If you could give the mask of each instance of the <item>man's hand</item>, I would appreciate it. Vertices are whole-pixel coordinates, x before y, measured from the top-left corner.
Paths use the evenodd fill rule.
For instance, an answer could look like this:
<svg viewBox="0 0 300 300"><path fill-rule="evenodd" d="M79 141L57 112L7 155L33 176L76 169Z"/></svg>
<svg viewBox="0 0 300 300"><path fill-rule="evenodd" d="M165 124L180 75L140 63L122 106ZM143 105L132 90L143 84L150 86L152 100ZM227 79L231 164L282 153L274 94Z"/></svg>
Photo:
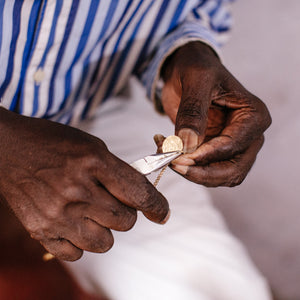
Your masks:
<svg viewBox="0 0 300 300"><path fill-rule="evenodd" d="M263 102L249 92L226 70L209 46L198 42L192 42L182 47L169 57L163 67L162 74L165 84L162 94L162 104L165 111L175 124L175 133L181 137L184 143L184 149L188 154L182 156L174 162L172 168L191 181L208 186L234 186L240 184L246 176L254 162L264 140L263 133L271 123L271 118L267 109Z"/></svg>
<svg viewBox="0 0 300 300"><path fill-rule="evenodd" d="M0 107L0 168L1 172L0 181L0 196L11 208L33 238L39 240L46 249L58 258L66 260L75 260L80 258L84 250L95 252L104 252L111 248L113 241L111 230L125 231L130 229L135 223L137 216L137 210L141 210L149 220L159 223L164 222L169 210L167 201L152 185L145 177L109 152L104 143L95 137L73 128L45 120L29 118L17 115Z"/></svg>

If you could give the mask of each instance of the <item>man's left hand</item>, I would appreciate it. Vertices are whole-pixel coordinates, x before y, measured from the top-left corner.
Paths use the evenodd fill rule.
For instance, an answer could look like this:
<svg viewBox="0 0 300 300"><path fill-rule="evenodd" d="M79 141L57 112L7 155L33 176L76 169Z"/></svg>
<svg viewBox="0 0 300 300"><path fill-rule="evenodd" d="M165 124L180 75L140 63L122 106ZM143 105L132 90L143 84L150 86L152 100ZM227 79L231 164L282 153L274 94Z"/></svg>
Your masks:
<svg viewBox="0 0 300 300"><path fill-rule="evenodd" d="M165 112L175 124L175 133L182 138L186 154L174 161L172 168L191 181L211 187L218 186L235 186L242 182L251 168L262 145L264 140L263 132L271 125L271 118L267 108L263 102L244 88L222 64L210 47L200 42L192 42L180 48L165 62L162 72L162 76L165 83L162 94L162 104Z"/></svg>

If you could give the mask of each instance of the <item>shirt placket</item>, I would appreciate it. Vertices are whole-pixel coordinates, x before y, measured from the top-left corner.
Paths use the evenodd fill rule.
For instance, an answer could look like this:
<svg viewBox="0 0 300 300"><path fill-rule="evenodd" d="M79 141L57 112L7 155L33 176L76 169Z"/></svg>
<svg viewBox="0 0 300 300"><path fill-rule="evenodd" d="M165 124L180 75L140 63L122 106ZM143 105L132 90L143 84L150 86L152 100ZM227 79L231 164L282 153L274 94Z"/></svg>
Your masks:
<svg viewBox="0 0 300 300"><path fill-rule="evenodd" d="M57 0L44 1L39 17L37 29L35 33L35 39L31 51L30 61L29 62L26 73L23 90L23 98L27 100L24 101L23 110L24 114L34 116L41 116L41 114L45 112L45 107L47 107L48 93L45 93L45 97L39 97L39 91L50 79L51 63L53 67L54 61L50 62L45 58L48 54L51 48L47 49L55 12L56 4Z"/></svg>

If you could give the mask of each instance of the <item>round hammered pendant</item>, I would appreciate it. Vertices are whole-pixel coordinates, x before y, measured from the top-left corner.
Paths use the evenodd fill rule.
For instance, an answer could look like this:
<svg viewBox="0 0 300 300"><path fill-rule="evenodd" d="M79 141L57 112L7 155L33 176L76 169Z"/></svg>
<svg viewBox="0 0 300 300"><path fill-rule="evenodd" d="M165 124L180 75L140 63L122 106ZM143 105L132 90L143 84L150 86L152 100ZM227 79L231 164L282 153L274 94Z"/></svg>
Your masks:
<svg viewBox="0 0 300 300"><path fill-rule="evenodd" d="M173 135L169 136L163 141L162 147L162 151L163 153L175 151L182 151L183 149L183 143L180 137ZM162 168L153 185L156 187L158 184L167 167L167 165Z"/></svg>
<svg viewBox="0 0 300 300"><path fill-rule="evenodd" d="M170 135L172 136L169 136L163 141L162 150L163 153L167 152L178 151L182 151L183 149L183 143L180 137L174 135Z"/></svg>

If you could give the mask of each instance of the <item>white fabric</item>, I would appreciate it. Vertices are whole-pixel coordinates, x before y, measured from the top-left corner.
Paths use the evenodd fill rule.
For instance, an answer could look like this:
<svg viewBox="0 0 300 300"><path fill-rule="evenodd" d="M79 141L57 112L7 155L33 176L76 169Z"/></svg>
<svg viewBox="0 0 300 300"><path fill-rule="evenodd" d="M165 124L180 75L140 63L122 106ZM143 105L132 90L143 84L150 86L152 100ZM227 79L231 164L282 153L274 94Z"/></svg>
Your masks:
<svg viewBox="0 0 300 300"><path fill-rule="evenodd" d="M149 299L182 300L271 300L267 284L250 260L245 250L240 243L228 232L221 216L212 205L208 192L204 187L191 183L168 168L157 187L168 199L171 210L171 217L166 225L158 225L150 222L141 213L134 228L128 232L114 232L115 244L111 250L104 254L95 254L86 252L79 261L66 264L84 288L89 291L95 293L101 289L113 300L145 300ZM95 120L83 123L81 128L103 139L112 152L129 163L147 154L153 153L157 150L152 138L154 134L159 133L166 135L173 134L174 127L168 119L157 114L150 103L146 101L143 90L135 80L131 85L133 95L117 97L107 102L98 110Z"/></svg>

